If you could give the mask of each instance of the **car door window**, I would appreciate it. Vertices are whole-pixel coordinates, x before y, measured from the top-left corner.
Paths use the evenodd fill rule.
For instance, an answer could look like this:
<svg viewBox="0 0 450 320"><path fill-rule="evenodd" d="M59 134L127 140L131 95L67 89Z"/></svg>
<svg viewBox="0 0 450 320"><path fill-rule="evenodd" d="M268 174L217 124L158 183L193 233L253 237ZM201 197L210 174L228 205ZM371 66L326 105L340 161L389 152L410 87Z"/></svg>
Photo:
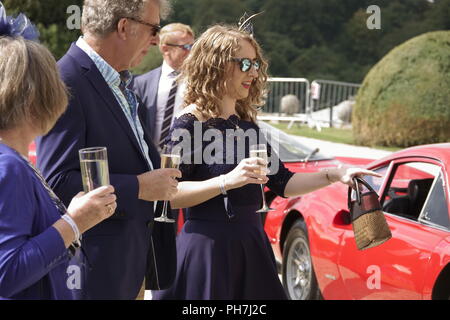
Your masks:
<svg viewBox="0 0 450 320"><path fill-rule="evenodd" d="M450 229L450 225L448 211L447 201L445 193L443 175L442 170L438 176L435 180L432 187L430 192L427 198L420 217L420 221L426 223L431 223L445 228Z"/></svg>
<svg viewBox="0 0 450 320"><path fill-rule="evenodd" d="M364 176L364 180L379 194L380 189L384 180L386 173L388 169L388 166L384 166L376 169L371 170L374 171L381 175L383 177L368 176L370 175Z"/></svg>
<svg viewBox="0 0 450 320"><path fill-rule="evenodd" d="M387 170L388 170L388 166L383 166L383 167L372 169L371 170L380 174L382 176L380 177L371 176L367 175L362 178L379 194L379 192L385 178ZM360 189L363 193L368 191L366 187L364 185L360 184L359 185ZM351 197L352 201L356 199L356 195L355 190L352 190Z"/></svg>
<svg viewBox="0 0 450 320"><path fill-rule="evenodd" d="M433 182L440 172L440 167L434 164L418 162L410 162L406 163L397 164L394 169L382 201L383 211L397 215L408 219L417 220L431 189Z"/></svg>

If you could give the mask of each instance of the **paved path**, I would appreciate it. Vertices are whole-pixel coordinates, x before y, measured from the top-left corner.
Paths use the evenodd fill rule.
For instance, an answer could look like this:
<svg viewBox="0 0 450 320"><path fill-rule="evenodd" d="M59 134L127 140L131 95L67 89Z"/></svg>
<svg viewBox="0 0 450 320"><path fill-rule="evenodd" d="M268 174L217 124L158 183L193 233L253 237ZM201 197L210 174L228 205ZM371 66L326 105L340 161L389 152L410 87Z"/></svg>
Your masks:
<svg viewBox="0 0 450 320"><path fill-rule="evenodd" d="M314 148L318 147L322 153L332 156L353 157L372 159L378 159L383 157L392 153L392 152L383 150L375 149L367 147L356 146L345 144L325 141L297 136L293 136L305 145Z"/></svg>

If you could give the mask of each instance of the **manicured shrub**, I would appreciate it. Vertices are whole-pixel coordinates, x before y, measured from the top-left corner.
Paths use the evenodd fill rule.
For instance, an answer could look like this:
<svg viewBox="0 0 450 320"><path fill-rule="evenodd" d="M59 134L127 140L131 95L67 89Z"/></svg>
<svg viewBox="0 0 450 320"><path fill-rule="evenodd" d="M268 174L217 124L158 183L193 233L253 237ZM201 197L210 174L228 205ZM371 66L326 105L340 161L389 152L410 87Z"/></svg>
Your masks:
<svg viewBox="0 0 450 320"><path fill-rule="evenodd" d="M407 41L392 50L378 63L371 70L366 76L358 94L352 115L354 135L357 143L365 145L380 145L404 147L421 144L450 141L450 31L437 31L424 34Z"/></svg>

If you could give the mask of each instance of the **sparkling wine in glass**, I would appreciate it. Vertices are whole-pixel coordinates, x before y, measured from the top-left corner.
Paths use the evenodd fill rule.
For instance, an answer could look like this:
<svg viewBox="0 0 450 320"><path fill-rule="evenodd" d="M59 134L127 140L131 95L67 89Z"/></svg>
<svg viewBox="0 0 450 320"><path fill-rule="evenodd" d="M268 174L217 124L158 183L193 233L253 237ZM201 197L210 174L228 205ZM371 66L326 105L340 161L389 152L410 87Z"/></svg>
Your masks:
<svg viewBox="0 0 450 320"><path fill-rule="evenodd" d="M178 169L181 161L180 153L175 150L170 150L169 146L164 146L161 155L161 168L171 168ZM168 217L167 214L168 205L168 201L164 201L163 210L161 216L154 219L155 221L160 222L169 223L173 223L176 221L175 220Z"/></svg>
<svg viewBox="0 0 450 320"><path fill-rule="evenodd" d="M261 158L266 161L266 164L268 162L267 147L265 144L256 144L258 145L254 145L250 146L250 157L256 157ZM260 213L262 213L271 211L275 211L267 205L265 197L264 189L264 185L262 183L260 186L261 188L263 204L262 203L262 208L255 212ZM267 170L267 166L266 168L261 169L260 174L266 174Z"/></svg>
<svg viewBox="0 0 450 320"><path fill-rule="evenodd" d="M106 147L93 147L79 150L80 165L83 187L84 192L88 192L102 186L106 186L110 184L109 177L108 161L107 156L107 151Z"/></svg>

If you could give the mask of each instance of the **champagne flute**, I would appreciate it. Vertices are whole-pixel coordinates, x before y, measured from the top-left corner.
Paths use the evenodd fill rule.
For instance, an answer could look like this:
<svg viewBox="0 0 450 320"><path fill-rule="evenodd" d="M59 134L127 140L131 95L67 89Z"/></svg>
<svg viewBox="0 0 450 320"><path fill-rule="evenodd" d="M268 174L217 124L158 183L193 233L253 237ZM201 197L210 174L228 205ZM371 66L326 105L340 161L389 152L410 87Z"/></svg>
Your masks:
<svg viewBox="0 0 450 320"><path fill-rule="evenodd" d="M264 144L257 144L255 145L251 145L250 148L250 157L256 157L261 158L267 162L268 160L267 150L267 146ZM260 186L261 188L263 204L262 203L262 208L255 212L258 213L262 213L271 211L275 211L267 205L265 197L264 189L264 185L262 183ZM260 174L266 174L267 166L266 168L261 170Z"/></svg>
<svg viewBox="0 0 450 320"><path fill-rule="evenodd" d="M109 178L109 174L107 152L107 147L92 147L92 148L79 149L80 166L84 193L85 192L89 192L99 187L109 185L110 183Z"/></svg>
<svg viewBox="0 0 450 320"><path fill-rule="evenodd" d="M161 168L171 168L178 169L181 159L179 151L172 149L166 145L165 145L162 150L161 157ZM173 223L176 221L175 220L168 217L167 214L168 204L168 200L164 201L163 210L161 216L154 219L155 221L160 222L169 223Z"/></svg>

